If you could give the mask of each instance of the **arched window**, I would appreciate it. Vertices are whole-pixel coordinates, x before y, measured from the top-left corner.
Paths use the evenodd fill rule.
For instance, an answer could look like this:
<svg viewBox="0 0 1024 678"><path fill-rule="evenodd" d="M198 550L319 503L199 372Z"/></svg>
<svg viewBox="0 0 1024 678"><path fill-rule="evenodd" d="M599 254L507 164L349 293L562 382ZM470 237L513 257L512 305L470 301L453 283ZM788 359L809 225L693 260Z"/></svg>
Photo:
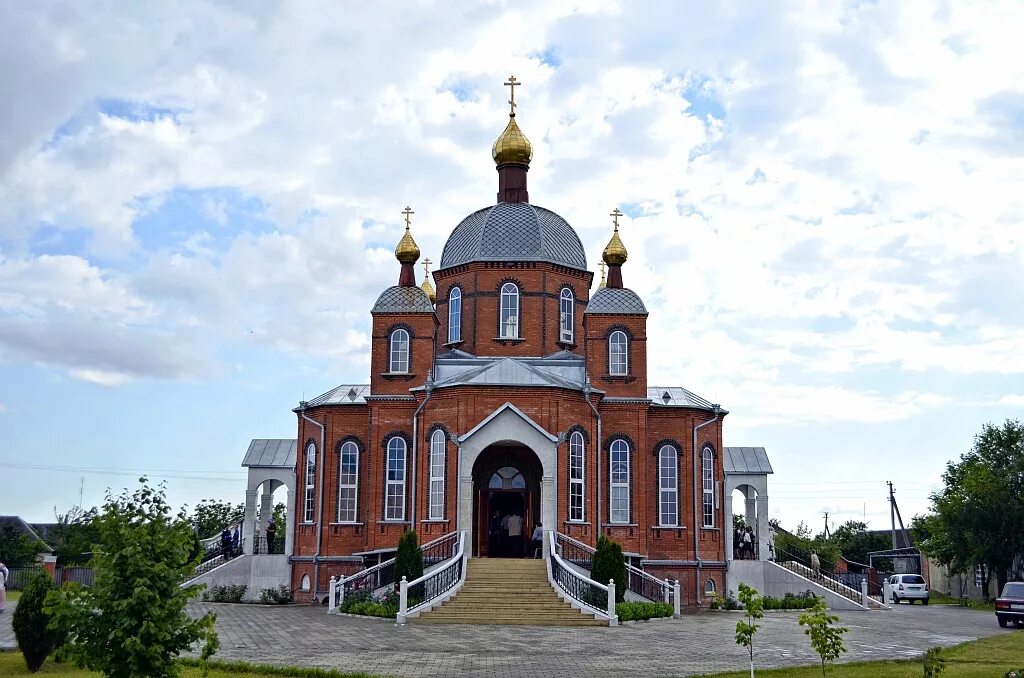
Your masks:
<svg viewBox="0 0 1024 678"><path fill-rule="evenodd" d="M714 469L714 455L711 447L704 447L702 454L703 496L703 527L714 527L714 496L715 492Z"/></svg>
<svg viewBox="0 0 1024 678"><path fill-rule="evenodd" d="M500 299L500 317L499 338L519 338L519 288L513 283L506 283L502 285Z"/></svg>
<svg viewBox="0 0 1024 678"><path fill-rule="evenodd" d="M461 340L461 308L462 294L460 288L454 286L449 293L448 321L448 343L457 342Z"/></svg>
<svg viewBox="0 0 1024 678"><path fill-rule="evenodd" d="M429 496L428 519L433 520L440 520L444 518L445 498L445 476L446 438L443 430L438 429L431 435L429 465Z"/></svg>
<svg viewBox="0 0 1024 678"><path fill-rule="evenodd" d="M609 337L608 343L609 351L609 375L624 375L628 374L628 339L626 333L620 330L615 330Z"/></svg>
<svg viewBox="0 0 1024 678"><path fill-rule="evenodd" d="M571 434L569 441L569 521L583 521L585 516L584 509L584 479L585 457L585 442L583 436L578 430Z"/></svg>
<svg viewBox="0 0 1024 678"><path fill-rule="evenodd" d="M387 459L385 483L385 520L395 520L400 521L405 519L406 477L406 456L407 446L405 440L399 437L389 439L387 446Z"/></svg>
<svg viewBox="0 0 1024 678"><path fill-rule="evenodd" d="M310 442L306 449L306 466L304 490L304 508L303 521L309 523L314 521L314 496L316 476L316 448L314 443Z"/></svg>
<svg viewBox="0 0 1024 678"><path fill-rule="evenodd" d="M345 441L339 451L339 484L337 522L355 523L357 519L358 450L357 444L351 441Z"/></svg>
<svg viewBox="0 0 1024 678"><path fill-rule="evenodd" d="M561 290L560 297L560 341L567 343L572 343L574 335L574 298L571 290L566 287Z"/></svg>
<svg viewBox="0 0 1024 678"><path fill-rule="evenodd" d="M305 591L309 591L311 586L311 581L309 575L305 574L302 578L300 584L300 590Z"/></svg>
<svg viewBox="0 0 1024 678"><path fill-rule="evenodd" d="M705 586L705 596L710 597L714 595L716 591L716 585L713 579L707 579Z"/></svg>
<svg viewBox="0 0 1024 678"><path fill-rule="evenodd" d="M409 348L410 338L407 330L399 328L393 331L390 338L390 359L389 372L394 373L407 373L409 370Z"/></svg>
<svg viewBox="0 0 1024 678"><path fill-rule="evenodd" d="M511 467L502 467L495 472L490 479L488 485L489 489L523 489L527 486L525 479L518 469Z"/></svg>
<svg viewBox="0 0 1024 678"><path fill-rule="evenodd" d="M676 448L671 445L663 445L659 451L659 525L673 527L678 525L678 454Z"/></svg>
<svg viewBox="0 0 1024 678"><path fill-rule="evenodd" d="M610 487L609 498L610 508L609 523L629 523L630 515L629 497L630 493L630 469L629 446L626 441L619 439L612 442L609 456L610 472L609 479Z"/></svg>

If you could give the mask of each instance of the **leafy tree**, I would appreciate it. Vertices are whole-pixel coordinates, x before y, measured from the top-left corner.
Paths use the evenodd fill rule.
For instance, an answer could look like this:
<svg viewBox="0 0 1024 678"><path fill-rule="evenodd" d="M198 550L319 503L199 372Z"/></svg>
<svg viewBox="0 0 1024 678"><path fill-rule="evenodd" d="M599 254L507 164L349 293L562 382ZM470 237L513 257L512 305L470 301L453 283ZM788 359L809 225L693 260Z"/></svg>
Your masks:
<svg viewBox="0 0 1024 678"><path fill-rule="evenodd" d="M866 522L851 520L844 523L832 531L829 543L834 546L840 554L848 560L863 564L868 564L868 554L873 551L888 550L891 546L890 538L884 534L868 531Z"/></svg>
<svg viewBox="0 0 1024 678"><path fill-rule="evenodd" d="M225 527L242 520L244 516L244 504L240 503L234 504L226 501L208 499L198 502L190 519L194 528L202 540L220 534Z"/></svg>
<svg viewBox="0 0 1024 678"><path fill-rule="evenodd" d="M179 675L178 654L204 640L200 658L207 659L219 648L214 626L215 617L211 612L193 621L185 611L187 601L199 594L200 586L180 587L191 576L199 559L190 558L193 531L184 511L173 517L163 487L153 488L143 476L138 489L115 497L108 492L102 511L96 521L98 532L97 551L93 557L95 579L92 587L84 588L72 583L48 596L45 610L53 616L55 627L68 635L67 654L78 666L101 672L111 678L130 678L136 676L171 677Z"/></svg>
<svg viewBox="0 0 1024 678"><path fill-rule="evenodd" d="M627 574L624 557L620 545L603 534L598 540L592 560L591 573L591 579L602 584L607 584L610 579L614 579L616 587L616 603L624 602L627 585Z"/></svg>
<svg viewBox="0 0 1024 678"><path fill-rule="evenodd" d="M819 654L821 661L822 675L825 676L825 666L827 661L835 661L840 654L847 651L843 642L843 634L849 630L845 627L834 626L839 619L836 615L829 614L826 607L824 598L819 597L813 607L799 616L799 625L806 626L805 633L810 636L813 649Z"/></svg>
<svg viewBox="0 0 1024 678"><path fill-rule="evenodd" d="M740 514L733 514L732 519L732 526L733 530L744 528L746 527L745 521L745 517Z"/></svg>
<svg viewBox="0 0 1024 678"><path fill-rule="evenodd" d="M931 495L934 519L926 519L917 526L919 530L926 529L929 535L922 545L925 552L954 571L967 572L976 564L985 564L996 577L998 590L1003 588L1015 555L1024 551L1024 423L1008 419L1000 428L988 422L976 437L971 451L962 455L959 462L949 462L943 477L944 487Z"/></svg>
<svg viewBox="0 0 1024 678"><path fill-rule="evenodd" d="M12 626L29 672L36 673L50 654L59 645L60 635L56 630L48 628L50 617L43 609L46 596L56 588L49 574L45 571L32 578L24 590L13 615Z"/></svg>
<svg viewBox="0 0 1024 678"><path fill-rule="evenodd" d="M410 583L423 575L423 564L422 551L418 544L418 539L415 531L411 530L403 534L398 543L395 566L395 579L396 585L404 575Z"/></svg>
<svg viewBox="0 0 1024 678"><path fill-rule="evenodd" d="M33 564L36 560L38 554L45 549L45 545L37 539L33 539L19 529L14 524L6 523L0 527L0 561L11 567L16 567Z"/></svg>
<svg viewBox="0 0 1024 678"><path fill-rule="evenodd" d="M750 672L751 678L755 675L753 657L754 650L753 639L760 625L755 622L763 617L763 600L758 591L744 583L740 583L738 597L744 608L746 618L737 621L735 639L737 644L747 647L749 652L750 662Z"/></svg>
<svg viewBox="0 0 1024 678"><path fill-rule="evenodd" d="M94 507L84 511L81 507L73 507L63 515L55 512L56 520L56 526L51 532L54 541L53 545L58 565L69 565L87 563L92 555L93 547L97 538L97 529L95 525L98 510Z"/></svg>

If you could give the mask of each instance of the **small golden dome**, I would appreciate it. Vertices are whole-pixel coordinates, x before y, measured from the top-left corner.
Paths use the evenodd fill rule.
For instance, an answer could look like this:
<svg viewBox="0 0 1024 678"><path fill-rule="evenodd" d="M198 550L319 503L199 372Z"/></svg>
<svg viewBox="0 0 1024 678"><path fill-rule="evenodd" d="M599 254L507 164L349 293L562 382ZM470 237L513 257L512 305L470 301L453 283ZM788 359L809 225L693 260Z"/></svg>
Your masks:
<svg viewBox="0 0 1024 678"><path fill-rule="evenodd" d="M599 289L606 288L606 265L603 260L600 264L601 276L599 285Z"/></svg>
<svg viewBox="0 0 1024 678"><path fill-rule="evenodd" d="M436 300L436 293L430 281L429 266L433 262L428 258L423 261L424 273L424 280L420 287L428 297L431 303L434 304Z"/></svg>
<svg viewBox="0 0 1024 678"><path fill-rule="evenodd" d="M492 156L496 164L514 163L528 165L532 158L532 145L516 124L514 112L512 113L508 124L504 131L495 141L492 148Z"/></svg>
<svg viewBox="0 0 1024 678"><path fill-rule="evenodd" d="M410 228L407 223L405 232L395 249L395 255L399 262L405 264L413 264L420 258L420 250L418 246L411 235Z"/></svg>
<svg viewBox="0 0 1024 678"><path fill-rule="evenodd" d="M603 251L603 261L609 265L622 265L627 261L628 253L618 233L618 227L616 226L613 235L609 242Z"/></svg>

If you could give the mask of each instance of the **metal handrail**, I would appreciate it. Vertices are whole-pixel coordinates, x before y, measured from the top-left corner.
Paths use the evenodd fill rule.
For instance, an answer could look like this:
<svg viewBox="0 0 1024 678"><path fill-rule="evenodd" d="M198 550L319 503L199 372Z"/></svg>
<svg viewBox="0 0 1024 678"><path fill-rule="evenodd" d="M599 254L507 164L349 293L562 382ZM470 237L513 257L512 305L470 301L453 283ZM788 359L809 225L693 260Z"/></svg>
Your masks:
<svg viewBox="0 0 1024 678"><path fill-rule="evenodd" d="M425 608L431 607L441 596L461 586L466 572L465 531L459 531L456 551L447 564L410 582L404 579L400 582L399 601L399 610L396 621L403 625L409 616L415 616ZM417 601L409 608L409 600Z"/></svg>
<svg viewBox="0 0 1024 678"><path fill-rule="evenodd" d="M664 581L628 563L624 563L627 571L627 590L647 599L656 602L674 603L675 585L668 580ZM591 556L597 551L593 548L560 532L556 532L556 542L564 553L566 545L575 551L582 551ZM590 569L591 558L586 559L569 557L564 559L570 563ZM585 567L582 563L586 563Z"/></svg>
<svg viewBox="0 0 1024 678"><path fill-rule="evenodd" d="M550 532L548 567L549 581L566 595L588 611L605 620L611 625L617 625L618 621L615 608L616 601L614 580L610 580L608 584L602 584L581 574L572 567L558 554L558 532ZM605 604L604 610L597 606Z"/></svg>
<svg viewBox="0 0 1024 678"><path fill-rule="evenodd" d="M798 556L788 551L779 551L776 559L777 563L805 577L836 594L862 605L864 604L861 592L834 578L833 574L819 568L817 572L800 560ZM870 602L876 602L869 597Z"/></svg>

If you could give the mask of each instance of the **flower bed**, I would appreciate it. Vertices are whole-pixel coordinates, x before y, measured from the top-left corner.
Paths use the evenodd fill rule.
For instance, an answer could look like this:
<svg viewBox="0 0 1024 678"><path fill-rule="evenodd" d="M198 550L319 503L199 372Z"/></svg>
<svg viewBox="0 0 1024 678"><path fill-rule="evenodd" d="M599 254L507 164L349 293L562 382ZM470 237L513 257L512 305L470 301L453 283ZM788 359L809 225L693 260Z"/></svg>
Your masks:
<svg viewBox="0 0 1024 678"><path fill-rule="evenodd" d="M673 606L666 603L642 602L622 602L616 604L616 614L620 622L645 620L656 618L671 617L674 611Z"/></svg>
<svg viewBox="0 0 1024 678"><path fill-rule="evenodd" d="M376 599L368 592L354 593L346 598L337 609L339 613L388 618L396 618L399 606L399 597L397 593L389 592Z"/></svg>

